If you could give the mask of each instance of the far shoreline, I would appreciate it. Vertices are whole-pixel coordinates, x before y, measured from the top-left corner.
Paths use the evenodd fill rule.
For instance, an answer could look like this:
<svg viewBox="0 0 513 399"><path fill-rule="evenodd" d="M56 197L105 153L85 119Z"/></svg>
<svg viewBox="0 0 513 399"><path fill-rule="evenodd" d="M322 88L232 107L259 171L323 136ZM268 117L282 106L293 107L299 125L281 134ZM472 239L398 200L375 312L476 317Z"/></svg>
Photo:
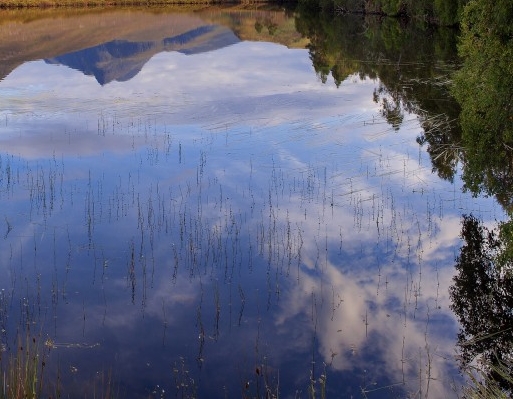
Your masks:
<svg viewBox="0 0 513 399"><path fill-rule="evenodd" d="M168 6L207 5L244 5L259 4L274 3L274 1L262 0L241 1L231 0L166 0L3 0L0 5L0 9L33 8L38 8L42 9L49 8L87 8L110 7L139 7L143 6L150 7Z"/></svg>

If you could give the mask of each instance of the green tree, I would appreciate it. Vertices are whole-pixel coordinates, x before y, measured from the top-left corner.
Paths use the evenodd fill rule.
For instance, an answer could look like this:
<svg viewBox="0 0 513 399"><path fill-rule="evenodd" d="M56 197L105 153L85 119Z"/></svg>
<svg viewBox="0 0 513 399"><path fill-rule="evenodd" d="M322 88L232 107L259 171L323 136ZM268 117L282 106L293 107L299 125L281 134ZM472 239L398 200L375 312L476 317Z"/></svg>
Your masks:
<svg viewBox="0 0 513 399"><path fill-rule="evenodd" d="M464 7L468 0L455 0L451 1L443 0L435 0L433 6L433 11L435 16L440 24L448 26L453 25L457 25L460 23L460 19L463 12Z"/></svg>
<svg viewBox="0 0 513 399"><path fill-rule="evenodd" d="M462 142L465 149L463 159L463 177L465 188L475 194L482 193L495 196L507 210L513 211L513 23L513 2L509 0L471 0L463 13L461 43L458 50L463 58L463 66L455 75L453 93L461 106L460 123L462 131Z"/></svg>

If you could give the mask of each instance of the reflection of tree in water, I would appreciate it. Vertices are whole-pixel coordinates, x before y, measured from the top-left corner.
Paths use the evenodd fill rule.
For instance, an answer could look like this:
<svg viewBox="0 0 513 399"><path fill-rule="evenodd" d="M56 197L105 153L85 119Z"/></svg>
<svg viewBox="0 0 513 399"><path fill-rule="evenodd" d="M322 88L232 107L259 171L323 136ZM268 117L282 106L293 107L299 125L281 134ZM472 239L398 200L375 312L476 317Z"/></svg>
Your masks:
<svg viewBox="0 0 513 399"><path fill-rule="evenodd" d="M381 84L374 93L374 101L381 105L382 114L394 130L403 125L407 111L418 115L423 131L416 141L426 147L434 170L441 178L452 181L461 163L464 188L475 195L484 194L494 196L508 212L513 212L513 61L513 2L509 0L481 0L471 2L465 13L462 28L461 55L464 61L461 69L455 73L460 60L456 58L456 35L450 30L399 24L397 20L341 17L319 12L306 2L300 3L296 24L298 31L310 39L309 51L314 68L321 81L326 83L331 76L337 86L350 76L379 78ZM472 215L463 218L462 237L465 243L457 260L457 275L451 290L452 306L463 327L458 337L463 367L479 357L487 362L489 376L502 381L505 386L511 383L500 379L492 368L502 360L513 361L513 221L501 224L496 232L486 230Z"/></svg>
<svg viewBox="0 0 513 399"><path fill-rule="evenodd" d="M450 77L458 62L456 55L456 32L452 29L406 24L396 19L382 19L375 17L335 16L331 13L322 13L305 1L299 5L296 21L297 30L310 39L309 51L314 68L321 81L327 82L331 75L337 87L350 76L356 74L361 78L380 78L380 85L374 94L374 101L381 105L382 115L396 131L404 121L406 113L414 113L418 116L424 132L418 139L419 143L426 144L434 169L441 178L452 180L458 164L461 135L459 127L456 122L460 109L450 94Z"/></svg>
<svg viewBox="0 0 513 399"><path fill-rule="evenodd" d="M379 78L380 84L374 95L374 100L381 105L381 113L395 130L404 123L406 112L418 114L423 131L416 141L425 147L431 159L433 169L441 178L452 181L461 163L464 188L475 195L482 193L495 197L508 210L513 211L513 61L513 2L509 0L481 0L469 3L463 16L460 52L464 63L457 73L457 65L462 61L456 57L456 33L450 29L404 24L395 19L366 18L350 16L338 17L332 13L322 13L308 1L300 2L296 19L297 30L310 39L309 51L314 68L321 81L327 82L331 76L337 86L350 76L355 74L360 77Z"/></svg>
<svg viewBox="0 0 513 399"><path fill-rule="evenodd" d="M394 130L398 130L404 119L404 115L402 103L400 96L396 95L399 93L391 93L391 100L387 95L387 89L381 84L374 92L373 98L376 103L381 103L382 108L381 110L381 114L394 129Z"/></svg>
<svg viewBox="0 0 513 399"><path fill-rule="evenodd" d="M379 78L380 84L374 93L374 101L381 105L382 115L395 130L404 123L406 112L412 112L419 116L423 132L417 139L418 144L425 145L435 171L441 178L452 181L458 169L458 164L462 165L464 188L476 195L482 193L495 196L507 211L513 212L513 61L513 2L509 0L482 0L468 8L464 16L461 47L464 64L452 80L460 60L455 58L456 51L455 34L449 30L403 25L392 19L337 18L331 14L313 12L304 4L296 20L297 30L310 39L310 55L315 71L324 83L331 77L337 86L350 76ZM488 375L511 389L510 383L500 378L492 367L505 359L510 366L513 359L513 221L499 225L497 232L487 230L472 215L463 218L462 237L464 241L456 266L458 272L450 291L453 309L462 324L458 338L463 367L480 357L486 362Z"/></svg>
<svg viewBox="0 0 513 399"><path fill-rule="evenodd" d="M263 26L262 21L259 19L257 19L254 26L255 26L255 28L256 32L261 33Z"/></svg>
<svg viewBox="0 0 513 399"><path fill-rule="evenodd" d="M503 387L511 390L513 386L509 386L509 382L504 381L490 368L500 362L511 362L513 358L513 261L511 247L513 247L513 222L499 225L498 232L486 229L474 216L463 216L461 236L464 242L456 261L457 275L453 278L454 284L450 287L451 307L462 326L458 336L458 344L461 354L461 366L465 367L480 356L487 366L488 377L502 382Z"/></svg>
<svg viewBox="0 0 513 399"><path fill-rule="evenodd" d="M261 33L263 28L266 27L269 34L269 35L273 36L276 32L278 28L278 24L275 22L270 18L263 19L258 17L254 25L255 27L255 31L259 33Z"/></svg>
<svg viewBox="0 0 513 399"><path fill-rule="evenodd" d="M463 16L460 53L463 57L463 66L455 75L453 92L461 106L460 123L462 133L460 158L462 162L464 188L475 194L493 195L510 215L513 210L513 103L513 24L513 3L509 0L481 0L469 3ZM464 243L456 263L457 274L450 292L452 307L462 325L458 338L462 366L466 367L472 361L479 358L483 360L484 368L489 378L496 381L507 391L507 395L513 395L513 379L503 377L513 374L513 220L502 223L494 230L488 230L472 216L464 216L461 235ZM496 366L502 363L506 373L501 375Z"/></svg>
<svg viewBox="0 0 513 399"><path fill-rule="evenodd" d="M455 135L454 130L440 129L433 132L427 130L419 140L421 144L428 143L427 149L431 156L433 167L441 177L452 178L456 172L457 163L461 162L464 188L476 196L482 194L494 196L508 212L513 212L513 32L513 3L509 0L481 0L469 3L463 15L461 41L459 52L463 59L462 67L454 74L454 80L451 90L461 109L458 119L459 127Z"/></svg>

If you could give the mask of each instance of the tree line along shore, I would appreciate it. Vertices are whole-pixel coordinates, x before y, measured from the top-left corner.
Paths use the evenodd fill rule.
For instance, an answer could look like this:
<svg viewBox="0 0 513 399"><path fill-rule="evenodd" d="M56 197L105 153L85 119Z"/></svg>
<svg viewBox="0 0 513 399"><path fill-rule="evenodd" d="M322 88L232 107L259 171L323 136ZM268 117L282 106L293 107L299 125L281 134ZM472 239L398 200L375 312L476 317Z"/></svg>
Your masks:
<svg viewBox="0 0 513 399"><path fill-rule="evenodd" d="M323 11L331 11L339 13L351 13L374 14L421 20L433 24L449 26L459 24L464 7L470 0L281 0L281 2L297 3L302 1ZM135 0L0 0L0 8L37 7L92 7L115 6L157 6L183 4L213 4L254 3L266 3L270 1L264 0Z"/></svg>

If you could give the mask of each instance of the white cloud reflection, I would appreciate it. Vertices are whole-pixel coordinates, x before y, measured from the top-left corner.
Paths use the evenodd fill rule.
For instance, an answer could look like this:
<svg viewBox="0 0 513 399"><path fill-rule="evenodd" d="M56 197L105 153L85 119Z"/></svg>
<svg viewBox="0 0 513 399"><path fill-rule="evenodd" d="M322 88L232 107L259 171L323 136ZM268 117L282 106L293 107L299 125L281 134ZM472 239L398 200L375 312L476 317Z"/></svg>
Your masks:
<svg viewBox="0 0 513 399"><path fill-rule="evenodd" d="M271 126L294 121L310 121L346 113L351 115L367 113L369 105L371 113L377 110L377 105L356 97L360 92L359 85L375 86L373 82L344 83L339 89L321 83L315 76L306 50L291 50L276 44L244 42L214 52L188 56L175 52L161 53L153 57L135 77L127 82L112 82L102 87L95 82L94 78L63 66L50 65L40 61L27 63L19 67L0 83L0 104L2 125L0 133L5 150L15 149L24 157L24 149L17 141L29 138L48 142L64 125L69 135L78 131L83 144L74 148L75 152L88 148L87 140L96 141L94 135L105 127L107 133L122 135L143 133L128 129L130 124L157 124L156 129L174 129L180 124L201 126L206 129L213 130L236 126L253 127ZM65 144L54 143L55 152L66 154L71 151ZM116 148L115 143L103 143L102 149Z"/></svg>

